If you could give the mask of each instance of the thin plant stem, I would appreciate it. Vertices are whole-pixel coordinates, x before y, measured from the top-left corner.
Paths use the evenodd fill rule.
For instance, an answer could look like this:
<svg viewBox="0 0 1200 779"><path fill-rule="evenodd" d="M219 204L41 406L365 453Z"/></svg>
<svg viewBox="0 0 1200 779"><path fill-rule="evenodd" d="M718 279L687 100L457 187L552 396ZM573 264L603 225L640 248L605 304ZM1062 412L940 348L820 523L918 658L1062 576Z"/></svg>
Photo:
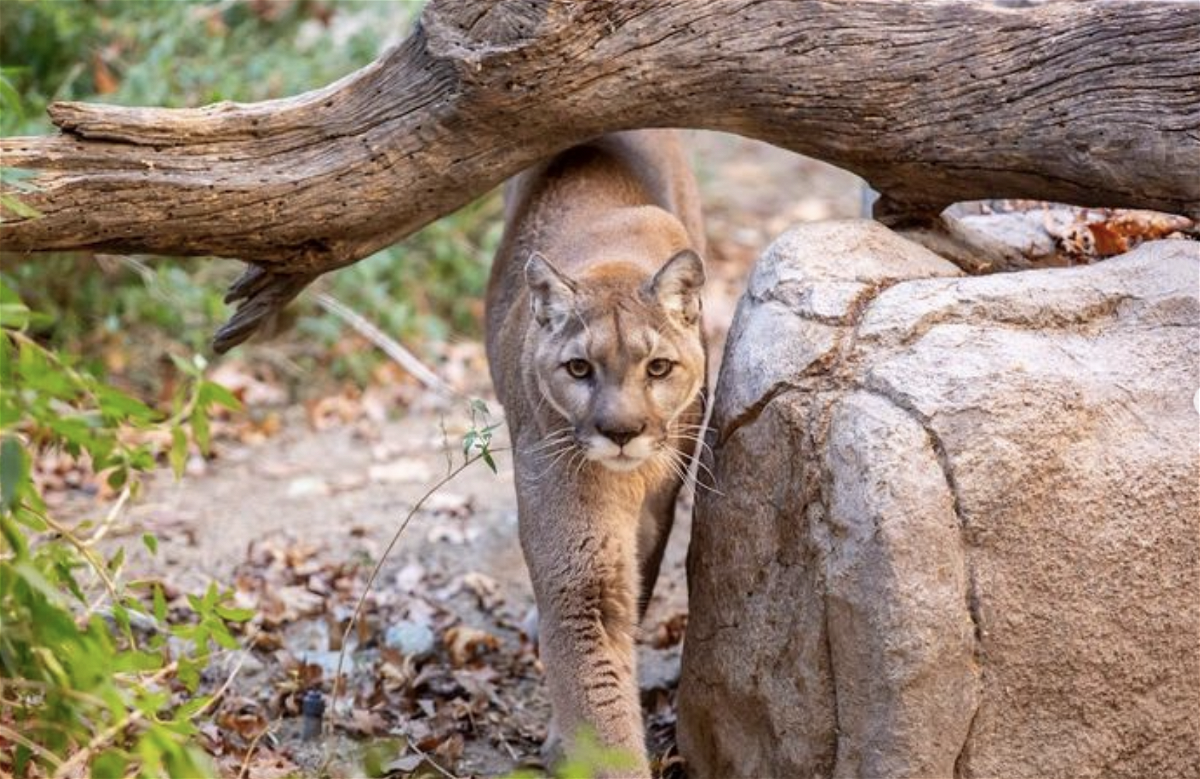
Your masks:
<svg viewBox="0 0 1200 779"><path fill-rule="evenodd" d="M63 766L63 762L54 754L22 735L0 724L0 737L4 738L25 747L43 759L57 767Z"/></svg>
<svg viewBox="0 0 1200 779"><path fill-rule="evenodd" d="M367 582L341 637L341 647L333 681L330 709L336 711L339 688L349 637L359 618L366 599L383 565L413 518L429 498L458 475L477 462L484 459L484 455L507 451L507 447L487 450L471 456L431 486L416 502L408 512L369 575ZM327 736L332 724L332 716L326 723ZM325 764L328 765L332 758L332 754L327 752Z"/></svg>

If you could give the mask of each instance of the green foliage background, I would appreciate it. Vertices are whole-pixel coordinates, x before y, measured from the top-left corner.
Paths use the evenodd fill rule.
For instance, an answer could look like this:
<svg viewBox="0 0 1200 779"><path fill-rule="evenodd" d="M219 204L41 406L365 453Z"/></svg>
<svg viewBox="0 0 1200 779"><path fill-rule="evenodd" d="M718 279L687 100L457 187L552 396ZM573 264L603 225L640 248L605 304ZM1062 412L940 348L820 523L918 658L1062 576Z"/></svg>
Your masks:
<svg viewBox="0 0 1200 779"><path fill-rule="evenodd" d="M384 48L403 39L419 12L421 3L390 0L195 0L0 0L0 132L6 136L52 132L44 110L52 100L88 100L130 105L195 106L223 100L256 101L286 96L325 85L372 61ZM172 260L150 257L112 259L99 264L89 255L42 255L31 258L4 257L3 277L33 308L47 313L54 325L37 331L39 338L75 353L94 354L113 342L131 338L139 345L131 359L132 386L148 391L158 377L149 359L165 352L184 355L206 349L209 337L230 312L221 300L225 286L240 271L239 263L213 260ZM482 294L499 231L499 201L494 194L401 243L322 280L321 287L389 333L411 345L434 342L455 334L478 335ZM344 325L302 298L280 335L292 359L307 369L329 367L335 375L365 381L376 357L344 353L330 362L328 347L345 335Z"/></svg>

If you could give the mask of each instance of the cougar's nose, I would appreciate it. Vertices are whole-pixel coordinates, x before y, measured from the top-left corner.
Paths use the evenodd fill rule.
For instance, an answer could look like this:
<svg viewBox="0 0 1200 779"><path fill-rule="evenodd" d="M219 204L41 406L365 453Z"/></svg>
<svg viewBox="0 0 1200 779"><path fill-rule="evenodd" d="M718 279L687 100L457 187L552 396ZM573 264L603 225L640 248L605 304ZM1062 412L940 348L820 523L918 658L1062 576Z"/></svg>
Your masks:
<svg viewBox="0 0 1200 779"><path fill-rule="evenodd" d="M599 427L597 428L600 433L615 443L619 446L623 446L640 434L647 428L644 422L636 428L625 426L609 428Z"/></svg>

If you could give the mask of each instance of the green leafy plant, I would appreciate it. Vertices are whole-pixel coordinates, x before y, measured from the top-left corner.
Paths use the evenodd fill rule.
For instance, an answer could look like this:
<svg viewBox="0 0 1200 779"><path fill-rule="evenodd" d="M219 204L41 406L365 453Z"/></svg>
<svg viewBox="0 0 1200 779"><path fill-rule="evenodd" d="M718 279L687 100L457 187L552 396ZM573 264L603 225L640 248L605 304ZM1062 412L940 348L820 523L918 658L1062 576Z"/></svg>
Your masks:
<svg viewBox="0 0 1200 779"><path fill-rule="evenodd" d="M0 283L0 625L0 771L14 776L87 774L94 777L149 776L201 776L211 772L203 755L191 743L195 718L207 711L215 696L199 696L200 674L217 652L239 648L227 623L247 621L253 613L229 607L214 584L201 596L189 596L189 614L172 619L162 587L154 582L123 581L125 547L103 542L124 503L138 491L138 476L158 463L151 433L170 431L171 460L179 471L190 439L202 450L208 446L208 414L214 406L234 407L238 403L225 389L204 379L200 362L179 365L190 378L168 416L111 386L36 341L26 331L44 317L29 310L13 290ZM60 450L86 463L119 495L111 511L101 521L70 524L53 517L34 476L39 455ZM142 540L151 554L157 551L157 538L147 533Z"/></svg>

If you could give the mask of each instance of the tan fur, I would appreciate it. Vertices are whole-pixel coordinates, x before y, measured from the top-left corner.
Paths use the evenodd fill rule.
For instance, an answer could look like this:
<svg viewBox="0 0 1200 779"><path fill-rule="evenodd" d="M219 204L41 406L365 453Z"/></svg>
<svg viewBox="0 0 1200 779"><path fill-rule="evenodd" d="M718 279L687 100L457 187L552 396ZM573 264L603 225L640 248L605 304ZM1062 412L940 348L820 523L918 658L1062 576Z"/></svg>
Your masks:
<svg viewBox="0 0 1200 779"><path fill-rule="evenodd" d="M673 131L622 132L567 151L512 180L506 192L506 231L488 286L487 343L491 372L513 436L521 539L540 614L539 638L556 725L568 744L581 727L591 729L604 744L637 754L640 762L632 775L649 776L635 667L634 631L657 575L684 471L702 420L706 362L698 310L703 240L695 185ZM585 380L571 375L573 360L586 362L592 371ZM673 364L665 378L650 375L663 359Z"/></svg>

